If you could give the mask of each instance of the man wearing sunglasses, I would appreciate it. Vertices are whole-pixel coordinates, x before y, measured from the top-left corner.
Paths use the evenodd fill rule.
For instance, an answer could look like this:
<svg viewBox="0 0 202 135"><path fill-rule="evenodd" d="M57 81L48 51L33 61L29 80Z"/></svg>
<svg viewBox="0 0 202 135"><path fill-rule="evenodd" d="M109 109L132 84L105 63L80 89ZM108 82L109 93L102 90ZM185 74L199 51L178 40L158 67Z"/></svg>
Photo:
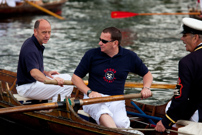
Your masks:
<svg viewBox="0 0 202 135"><path fill-rule="evenodd" d="M179 61L179 71L178 76L179 74L178 85L178 94L176 95L172 98L172 102L166 113L166 114L162 120L158 122L156 127L155 129L160 132L166 131L164 130L170 128L171 128L174 123L179 119L184 120L190 120L188 119L198 122L202 122L202 21L191 18L184 18L182 19L183 27L182 35L181 39L185 45L187 51L191 52L190 53ZM193 132L196 134L197 129L193 129L196 130ZM195 118L194 116L193 113L197 114ZM190 129L191 132L188 133L193 133L191 130ZM198 113L197 112L198 109Z"/></svg>
<svg viewBox="0 0 202 135"><path fill-rule="evenodd" d="M110 27L103 30L99 39L99 47L90 50L86 52L78 66L75 71L72 78L72 82L80 89L80 91L84 93L84 98L92 98L113 95L124 95L124 86L128 73L131 72L139 75L143 77L143 82L144 86L141 91L143 98L147 98L151 96L150 88L153 78L150 72L139 57L132 51L122 48L120 45L122 37L121 31L114 27ZM83 106L84 111L88 113L98 124L108 127L114 128L118 127L119 128L127 128L130 126L130 122L126 112L125 105L125 101L123 100L121 101L109 102L89 105ZM82 79L89 72L89 82L88 86L85 85Z"/></svg>

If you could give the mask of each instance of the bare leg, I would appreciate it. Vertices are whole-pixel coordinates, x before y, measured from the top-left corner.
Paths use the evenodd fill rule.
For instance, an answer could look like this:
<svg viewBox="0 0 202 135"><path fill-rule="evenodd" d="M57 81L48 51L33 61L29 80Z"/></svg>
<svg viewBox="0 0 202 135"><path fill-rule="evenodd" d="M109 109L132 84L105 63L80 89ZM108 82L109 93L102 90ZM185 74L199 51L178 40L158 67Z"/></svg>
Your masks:
<svg viewBox="0 0 202 135"><path fill-rule="evenodd" d="M111 128L117 128L115 123L111 116L107 114L102 114L99 120L100 124L101 125Z"/></svg>

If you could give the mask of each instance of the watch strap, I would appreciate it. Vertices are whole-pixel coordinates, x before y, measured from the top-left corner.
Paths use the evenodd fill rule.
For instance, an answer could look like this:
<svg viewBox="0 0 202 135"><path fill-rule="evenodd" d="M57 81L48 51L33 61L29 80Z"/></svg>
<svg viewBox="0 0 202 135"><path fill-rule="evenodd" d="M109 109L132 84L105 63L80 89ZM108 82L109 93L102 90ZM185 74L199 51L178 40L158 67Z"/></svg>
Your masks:
<svg viewBox="0 0 202 135"><path fill-rule="evenodd" d="M92 91L93 90L88 90L87 93L88 98L89 96L89 95Z"/></svg>

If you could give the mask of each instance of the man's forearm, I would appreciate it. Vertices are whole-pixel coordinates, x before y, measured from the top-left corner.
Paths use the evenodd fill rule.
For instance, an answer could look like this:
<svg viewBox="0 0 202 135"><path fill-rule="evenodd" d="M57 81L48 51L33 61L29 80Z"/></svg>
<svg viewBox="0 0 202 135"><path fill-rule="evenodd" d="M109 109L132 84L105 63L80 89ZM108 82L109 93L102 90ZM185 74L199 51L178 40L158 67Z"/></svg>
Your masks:
<svg viewBox="0 0 202 135"><path fill-rule="evenodd" d="M78 77L77 75L73 74L72 79L73 84L82 92L86 94L87 94L87 92L90 88L86 86L87 85L83 82L82 78Z"/></svg>
<svg viewBox="0 0 202 135"><path fill-rule="evenodd" d="M152 83L153 79L151 72L149 71L143 78L143 87L146 87L150 88Z"/></svg>
<svg viewBox="0 0 202 135"><path fill-rule="evenodd" d="M36 80L42 82L44 82L44 80L51 80L45 76L40 70L36 69L32 69L30 72L31 76Z"/></svg>

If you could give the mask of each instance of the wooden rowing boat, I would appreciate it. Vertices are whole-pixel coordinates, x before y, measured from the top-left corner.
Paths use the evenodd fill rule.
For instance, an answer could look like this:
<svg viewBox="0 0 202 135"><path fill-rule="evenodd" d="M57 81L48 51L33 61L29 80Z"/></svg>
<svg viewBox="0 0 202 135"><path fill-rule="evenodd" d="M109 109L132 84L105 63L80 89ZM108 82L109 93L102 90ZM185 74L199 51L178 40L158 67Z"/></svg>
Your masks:
<svg viewBox="0 0 202 135"><path fill-rule="evenodd" d="M22 3L18 3L15 7L10 7L6 4L0 4L0 17L3 18L1 17L16 16L20 16L18 15L22 16L28 14L32 14L30 15L37 14L44 14L44 12L36 8L25 2L20 2ZM60 0L56 1L48 2L41 4L38 5L53 12L57 14L61 14L61 10L63 5L64 5L67 0Z"/></svg>
<svg viewBox="0 0 202 135"><path fill-rule="evenodd" d="M201 11L192 7L188 7L189 13L197 12L201 12ZM200 20L202 20L202 14L198 15L189 15L189 17L194 18Z"/></svg>
<svg viewBox="0 0 202 135"><path fill-rule="evenodd" d="M105 127L98 125L89 117L83 114L80 114L82 111L81 107L73 108L70 104L69 100L66 100L66 106L61 108L56 108L51 112L35 111L4 114L3 113L3 117L12 120L21 124L25 124L29 126L38 130L42 130L47 132L47 134L69 134L67 135L74 134L86 134L91 135L96 134L103 134L120 135L131 134L127 132L120 129L114 129ZM1 69L0 72L0 79L1 83L0 92L0 108L6 108L18 106L22 107L27 106L27 107L31 104L39 102L34 100L24 101L24 105L16 95L17 94L15 86L16 76L16 72L13 72ZM143 103L138 103L128 99L126 99L126 104L127 112L139 113L136 107L135 109L133 103L135 103L143 112L149 116L161 118L164 116L164 112L166 104L158 106L142 104ZM142 117L136 117L132 114L127 114L130 118L131 122L131 127L136 128L140 128L142 129L149 128L149 124L144 124L148 122L148 118ZM76 98L81 98L84 96L75 88L72 93L72 97ZM152 134L156 135L161 134L153 130L143 131L146 134L152 135ZM155 123L159 120L153 120ZM168 133L163 133L164 135Z"/></svg>

